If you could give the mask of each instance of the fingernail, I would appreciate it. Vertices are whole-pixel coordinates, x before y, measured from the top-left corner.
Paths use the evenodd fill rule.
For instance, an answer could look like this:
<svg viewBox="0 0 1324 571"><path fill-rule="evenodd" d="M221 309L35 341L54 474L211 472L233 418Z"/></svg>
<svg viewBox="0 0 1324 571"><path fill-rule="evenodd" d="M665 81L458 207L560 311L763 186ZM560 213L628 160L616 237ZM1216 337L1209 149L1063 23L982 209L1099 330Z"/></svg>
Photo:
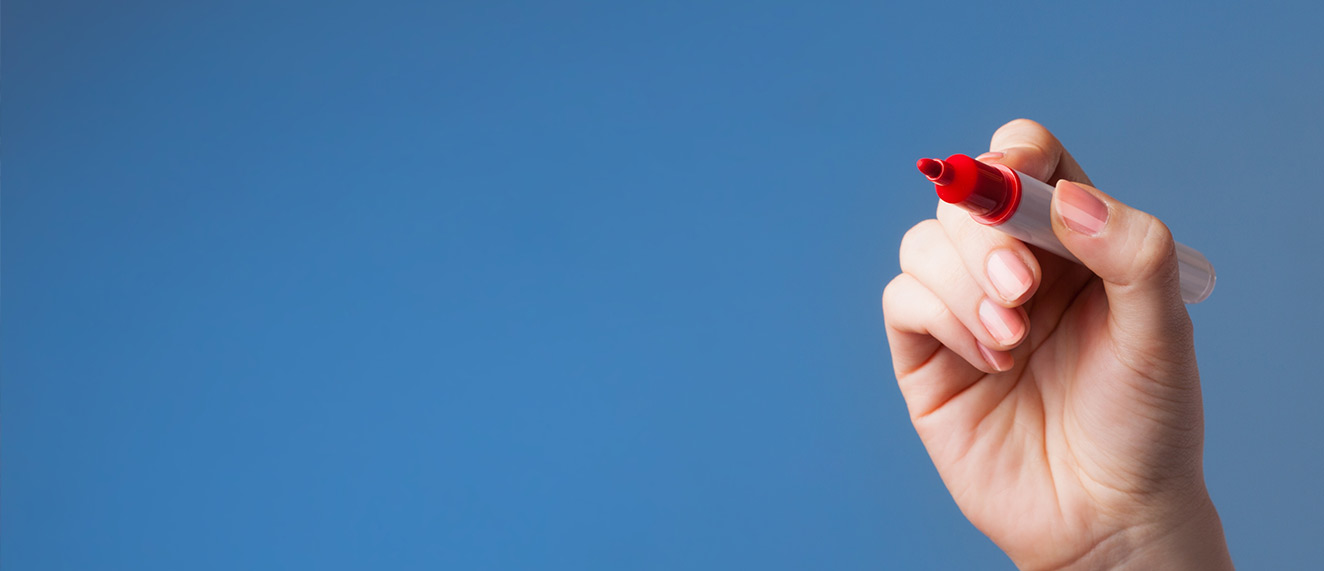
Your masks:
<svg viewBox="0 0 1324 571"><path fill-rule="evenodd" d="M1032 275L1030 270L1020 257L1008 250L998 250L989 256L987 263L987 273L990 281L1004 300L1013 301L1017 299L1028 290L1032 283Z"/></svg>
<svg viewBox="0 0 1324 571"><path fill-rule="evenodd" d="M976 345L980 354L990 366L992 368L996 371L1001 372L1007 370L998 361L996 355L982 344L977 342Z"/></svg>
<svg viewBox="0 0 1324 571"><path fill-rule="evenodd" d="M1024 331L1024 327L1019 315L1016 311L997 305L985 297L980 303L978 310L979 318L993 338L1005 346L1010 346L1019 340Z"/></svg>
<svg viewBox="0 0 1324 571"><path fill-rule="evenodd" d="M1103 229L1108 217L1108 209L1106 204L1077 184L1067 181L1059 181L1056 192L1058 198L1055 202L1057 211L1067 227L1073 231L1092 236L1098 235Z"/></svg>
<svg viewBox="0 0 1324 571"><path fill-rule="evenodd" d="M986 152L976 157L976 160L986 160L999 159L1004 156L1004 152L989 151L991 152Z"/></svg>

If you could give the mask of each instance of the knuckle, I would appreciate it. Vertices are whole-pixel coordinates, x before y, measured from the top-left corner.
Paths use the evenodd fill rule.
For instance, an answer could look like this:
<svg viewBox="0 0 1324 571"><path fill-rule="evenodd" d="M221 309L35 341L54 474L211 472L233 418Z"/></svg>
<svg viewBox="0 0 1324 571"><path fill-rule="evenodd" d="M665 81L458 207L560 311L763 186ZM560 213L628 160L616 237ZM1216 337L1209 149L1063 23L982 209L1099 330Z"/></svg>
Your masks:
<svg viewBox="0 0 1324 571"><path fill-rule="evenodd" d="M903 267L907 262L907 260L917 255L921 255L931 247L934 231L942 231L937 227L938 221L934 219L927 219L910 228L902 237L900 249L900 257Z"/></svg>
<svg viewBox="0 0 1324 571"><path fill-rule="evenodd" d="M1018 117L1009 121L1002 128L1015 129L1034 128L1039 129L1043 129L1043 126L1039 123L1030 119L1022 117Z"/></svg>
<svg viewBox="0 0 1324 571"><path fill-rule="evenodd" d="M906 274L900 274L892 279L884 288L881 298L881 307L884 318L884 323L888 325L896 325L900 316L899 309L903 306L910 279Z"/></svg>
<svg viewBox="0 0 1324 571"><path fill-rule="evenodd" d="M1172 274L1175 280L1177 270L1177 264L1174 239L1168 226L1153 216L1146 214L1146 220L1137 253L1135 262L1141 274L1151 276L1167 274Z"/></svg>
<svg viewBox="0 0 1324 571"><path fill-rule="evenodd" d="M943 303L935 303L930 305L924 322L927 325L937 324L949 321L960 321L953 312L950 307Z"/></svg>
<svg viewBox="0 0 1324 571"><path fill-rule="evenodd" d="M889 307L891 307L893 300L897 294L898 282L901 278L900 274L899 276L895 277L885 286L881 296L881 308L885 317L890 314Z"/></svg>
<svg viewBox="0 0 1324 571"><path fill-rule="evenodd" d="M999 136L1004 136L1009 134L1030 131L1038 131L1047 132L1047 129L1037 122L1027 118L1016 118L1004 124L995 131L993 138L994 141L998 140Z"/></svg>
<svg viewBox="0 0 1324 571"><path fill-rule="evenodd" d="M934 324L956 319L950 308L941 302L926 288L911 275L903 273L893 278L884 288L881 298L881 303L885 326L892 328L914 331L929 331Z"/></svg>
<svg viewBox="0 0 1324 571"><path fill-rule="evenodd" d="M954 205L939 200L934 217L941 223L945 225L953 225L958 223L963 218L969 221L970 217L966 211Z"/></svg>

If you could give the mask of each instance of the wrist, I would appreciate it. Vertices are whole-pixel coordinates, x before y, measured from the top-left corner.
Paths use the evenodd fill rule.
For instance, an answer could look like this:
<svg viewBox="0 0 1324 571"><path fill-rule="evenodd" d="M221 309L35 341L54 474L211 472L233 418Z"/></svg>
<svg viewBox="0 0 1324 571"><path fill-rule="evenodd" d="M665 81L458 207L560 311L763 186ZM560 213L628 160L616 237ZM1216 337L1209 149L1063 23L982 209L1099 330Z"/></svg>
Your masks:
<svg viewBox="0 0 1324 571"><path fill-rule="evenodd" d="M1066 569L1102 569L1125 570L1159 569L1170 570L1230 570L1234 568L1227 546L1220 519L1211 500L1204 494L1202 500L1190 509L1183 510L1162 521L1135 526L1115 535L1084 558L1066 567Z"/></svg>

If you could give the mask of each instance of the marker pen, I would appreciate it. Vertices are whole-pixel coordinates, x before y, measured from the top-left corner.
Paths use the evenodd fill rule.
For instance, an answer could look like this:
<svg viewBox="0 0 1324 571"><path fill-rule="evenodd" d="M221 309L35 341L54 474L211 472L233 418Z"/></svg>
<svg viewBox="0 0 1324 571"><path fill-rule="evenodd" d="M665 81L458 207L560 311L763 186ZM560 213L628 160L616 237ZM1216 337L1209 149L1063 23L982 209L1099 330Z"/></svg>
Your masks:
<svg viewBox="0 0 1324 571"><path fill-rule="evenodd" d="M1034 245L1074 262L1080 263L1057 239L1052 229L1050 211L1054 187L1000 164L985 164L961 153L944 160L926 158L918 160L917 167L934 184L940 199L969 211L974 220L997 229L1026 243ZM1209 261L1194 249L1177 242L1176 251L1178 258L1181 293L1184 303L1197 303L1207 298L1215 286L1215 272Z"/></svg>

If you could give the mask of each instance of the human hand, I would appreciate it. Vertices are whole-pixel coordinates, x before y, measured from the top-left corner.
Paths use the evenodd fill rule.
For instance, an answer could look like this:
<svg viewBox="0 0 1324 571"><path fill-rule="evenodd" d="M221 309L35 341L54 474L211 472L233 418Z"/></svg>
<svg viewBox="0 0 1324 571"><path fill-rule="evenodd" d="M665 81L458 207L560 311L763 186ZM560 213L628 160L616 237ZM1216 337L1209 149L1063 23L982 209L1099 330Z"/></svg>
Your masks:
<svg viewBox="0 0 1324 571"><path fill-rule="evenodd" d="M1085 266L1074 264L977 223L958 207L939 202L936 219L925 220L906 233L899 250L902 273L891 281L883 294L883 312L896 375L914 425L946 485L963 513L1022 569L1102 568L1231 569L1220 521L1205 487L1202 469L1203 427L1201 395L1190 320L1180 295L1174 243L1168 229L1156 218L1127 206L1092 187L1084 172L1050 132L1031 120L1015 120L998 129L982 161L998 162L1055 186L1052 221L1055 235Z"/></svg>

